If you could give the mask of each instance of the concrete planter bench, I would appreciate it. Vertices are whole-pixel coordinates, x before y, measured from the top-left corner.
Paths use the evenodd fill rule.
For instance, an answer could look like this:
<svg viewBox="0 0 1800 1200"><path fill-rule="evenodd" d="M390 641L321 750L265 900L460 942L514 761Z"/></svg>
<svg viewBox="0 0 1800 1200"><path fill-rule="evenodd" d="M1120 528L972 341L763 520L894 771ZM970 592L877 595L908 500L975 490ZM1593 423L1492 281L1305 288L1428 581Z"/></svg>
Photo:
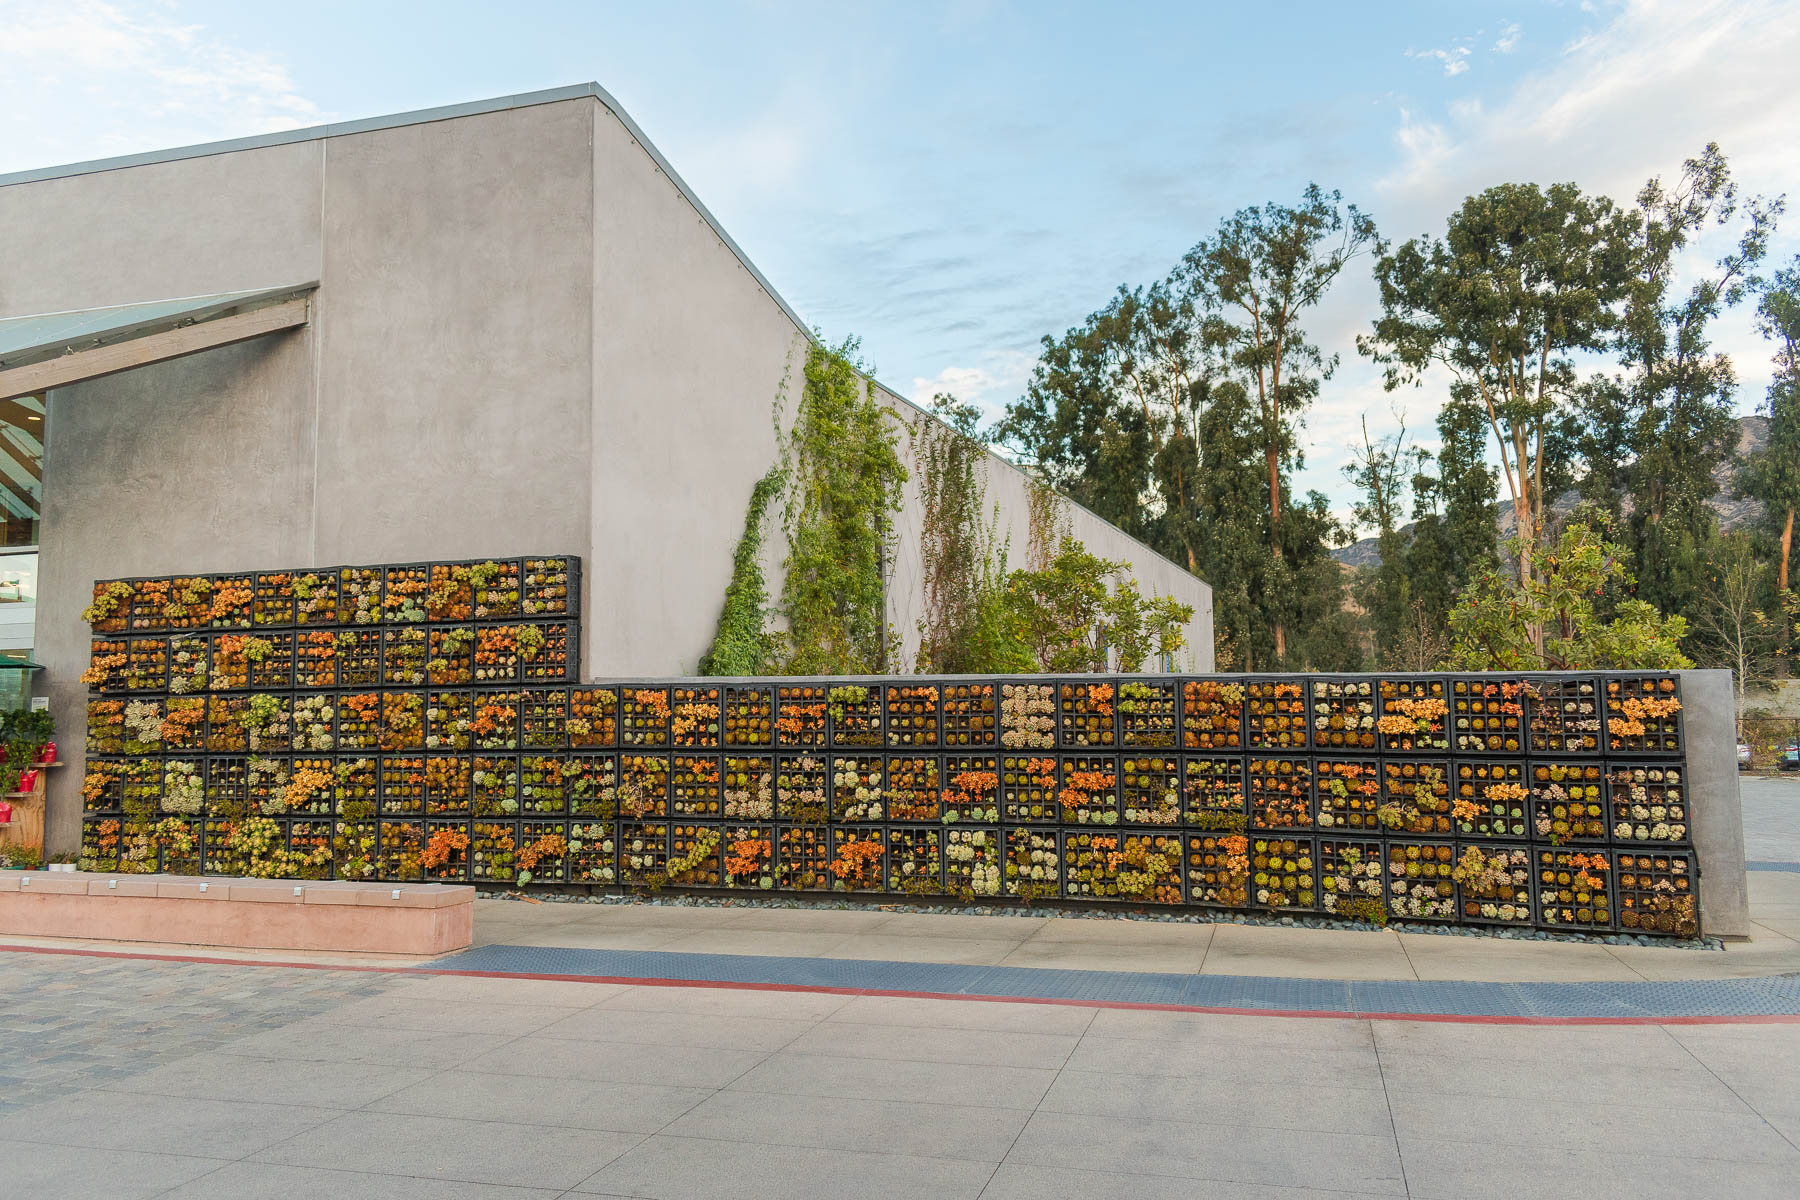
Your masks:
<svg viewBox="0 0 1800 1200"><path fill-rule="evenodd" d="M474 891L470 886L317 881L68 872L0 871L0 936L53 937L336 952L354 951L436 957L472 943Z"/></svg>

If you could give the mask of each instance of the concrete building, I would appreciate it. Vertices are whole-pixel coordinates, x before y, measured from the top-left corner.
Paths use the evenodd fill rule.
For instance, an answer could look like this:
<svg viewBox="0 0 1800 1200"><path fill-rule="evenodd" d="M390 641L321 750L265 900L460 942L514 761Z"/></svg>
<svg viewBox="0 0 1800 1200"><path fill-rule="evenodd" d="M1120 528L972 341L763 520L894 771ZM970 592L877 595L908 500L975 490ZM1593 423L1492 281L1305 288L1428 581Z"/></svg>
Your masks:
<svg viewBox="0 0 1800 1200"><path fill-rule="evenodd" d="M27 501L7 507L22 555L0 563L0 619L5 615L8 565L38 601L34 616L0 627L6 650L28 651L38 664L72 769L57 773L50 802L50 848L70 849L77 834L87 628L78 616L96 578L548 553L583 557L587 676L691 673L713 632L749 493L777 453L769 407L785 374L803 364L807 329L611 97L591 84L442 109L0 176L0 398L0 419L14 426L0 475L41 452L41 481L0 477ZM1212 599L1208 585L1085 511L1071 509L1072 532L1101 556L1128 561L1146 592L1173 595L1196 608L1180 670L1212 669ZM889 590L890 621L912 648L921 604L916 490L909 488ZM986 488L1018 557L1027 541L1026 476L990 455ZM930 419L885 388L880 397L901 420ZM779 538L772 539L771 578L778 579Z"/></svg>

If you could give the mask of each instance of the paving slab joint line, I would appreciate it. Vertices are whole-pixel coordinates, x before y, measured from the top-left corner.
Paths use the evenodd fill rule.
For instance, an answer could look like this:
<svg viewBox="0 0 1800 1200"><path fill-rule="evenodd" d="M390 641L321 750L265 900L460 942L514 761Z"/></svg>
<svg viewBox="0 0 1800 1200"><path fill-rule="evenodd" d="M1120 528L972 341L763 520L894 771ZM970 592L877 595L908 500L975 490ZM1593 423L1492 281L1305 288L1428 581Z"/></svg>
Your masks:
<svg viewBox="0 0 1800 1200"><path fill-rule="evenodd" d="M1800 989L1792 976L1647 984L1364 981L1359 986L1381 998L1376 1005L1356 1003L1357 981L1086 971L642 951L571 950L549 947L486 946L417 966L361 965L242 960L204 956L0 945L0 952L383 974L521 979L668 987L714 988L1077 1006L1211 1014L1313 1018L1511 1024L1649 1024L1800 1023ZM546 955L585 960L590 969L559 971L525 969ZM1457 996L1433 1000L1448 987L1492 1001L1478 1005ZM857 973L889 977L887 981L921 986L872 986ZM1617 993L1631 988L1662 1002L1645 1005ZM976 989L988 981L1016 980L1014 987L989 992ZM1169 998L1171 987L1180 997L1205 998L1231 1003L1191 1003ZM652 966L673 969L673 974L654 973ZM766 978L784 973L801 978ZM501 962L477 965L499 955Z"/></svg>

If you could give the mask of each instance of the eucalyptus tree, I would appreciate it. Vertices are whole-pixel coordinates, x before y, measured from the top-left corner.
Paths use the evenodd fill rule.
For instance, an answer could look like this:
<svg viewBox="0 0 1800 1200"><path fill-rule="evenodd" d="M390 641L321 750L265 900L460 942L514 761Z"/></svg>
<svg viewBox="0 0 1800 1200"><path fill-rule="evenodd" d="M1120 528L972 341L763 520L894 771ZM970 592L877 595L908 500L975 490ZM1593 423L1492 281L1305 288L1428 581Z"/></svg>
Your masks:
<svg viewBox="0 0 1800 1200"><path fill-rule="evenodd" d="M1257 405L1259 442L1266 474L1269 547L1274 558L1291 558L1295 550L1284 537L1284 475L1303 461L1296 442L1300 419L1338 363L1336 355L1325 356L1308 337L1302 324L1307 312L1319 303L1347 264L1361 253L1382 248L1373 220L1352 205L1343 206L1341 194L1309 183L1296 206L1272 203L1242 209L1220 223L1215 234L1192 247L1172 278L1185 289L1195 312L1201 316L1204 345L1228 371L1242 379ZM1286 661L1287 626L1278 618L1273 627L1275 660Z"/></svg>
<svg viewBox="0 0 1800 1200"><path fill-rule="evenodd" d="M1726 157L1713 143L1687 161L1673 186L1654 177L1643 186L1630 213L1628 274L1619 321L1610 345L1620 369L1592 380L1582 391L1580 448L1585 465L1582 494L1612 513L1635 565L1636 594L1668 612L1693 608L1707 588L1708 565L1719 522L1709 502L1717 492L1722 467L1735 454L1737 430L1734 404L1737 381L1732 361L1710 343L1710 325L1723 311L1749 298L1783 203L1781 199L1740 199ZM1710 267L1696 271L1683 255L1707 230L1736 225L1732 247Z"/></svg>
<svg viewBox="0 0 1800 1200"><path fill-rule="evenodd" d="M1359 349L1384 367L1388 388L1421 383L1430 368L1441 367L1484 412L1499 452L1501 474L1513 503L1519 574L1528 582L1544 527L1547 503L1564 487L1570 467L1576 374L1572 354L1606 349L1619 324L1618 310L1629 281L1631 219L1604 197L1589 196L1573 185L1504 184L1468 198L1449 219L1443 238L1425 235L1403 243L1375 264L1382 310L1370 333L1358 338Z"/></svg>

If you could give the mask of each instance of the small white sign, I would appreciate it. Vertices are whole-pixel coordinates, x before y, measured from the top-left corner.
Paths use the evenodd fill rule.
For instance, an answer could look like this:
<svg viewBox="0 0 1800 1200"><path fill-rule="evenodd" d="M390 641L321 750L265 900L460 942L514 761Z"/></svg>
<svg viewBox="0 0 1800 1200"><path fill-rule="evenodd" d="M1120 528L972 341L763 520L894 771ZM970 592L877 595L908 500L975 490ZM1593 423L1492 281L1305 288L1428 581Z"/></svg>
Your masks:
<svg viewBox="0 0 1800 1200"><path fill-rule="evenodd" d="M34 712L48 710L50 703L48 696L33 696L30 702L30 710Z"/></svg>

